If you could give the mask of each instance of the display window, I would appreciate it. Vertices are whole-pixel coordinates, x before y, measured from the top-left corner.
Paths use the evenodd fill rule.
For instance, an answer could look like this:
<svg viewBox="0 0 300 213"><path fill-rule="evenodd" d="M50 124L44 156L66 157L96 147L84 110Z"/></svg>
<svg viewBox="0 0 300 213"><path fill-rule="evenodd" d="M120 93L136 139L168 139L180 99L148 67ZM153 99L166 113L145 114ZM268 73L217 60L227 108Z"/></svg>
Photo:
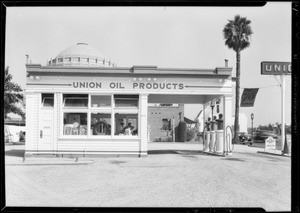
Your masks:
<svg viewBox="0 0 300 213"><path fill-rule="evenodd" d="M63 134L66 135L87 135L87 113L64 113L64 120L63 118L64 129Z"/></svg>
<svg viewBox="0 0 300 213"><path fill-rule="evenodd" d="M94 138L108 136L114 137L118 135L131 136L138 136L138 113L139 95L115 95L103 94L99 95L95 94L87 95L89 94L63 94L63 135L66 136L85 135L89 138Z"/></svg>
<svg viewBox="0 0 300 213"><path fill-rule="evenodd" d="M129 136L134 135L138 135L138 114L131 114L119 113L115 113L115 135L124 135Z"/></svg>
<svg viewBox="0 0 300 213"><path fill-rule="evenodd" d="M111 135L111 114L103 113L91 113L91 134L94 135Z"/></svg>

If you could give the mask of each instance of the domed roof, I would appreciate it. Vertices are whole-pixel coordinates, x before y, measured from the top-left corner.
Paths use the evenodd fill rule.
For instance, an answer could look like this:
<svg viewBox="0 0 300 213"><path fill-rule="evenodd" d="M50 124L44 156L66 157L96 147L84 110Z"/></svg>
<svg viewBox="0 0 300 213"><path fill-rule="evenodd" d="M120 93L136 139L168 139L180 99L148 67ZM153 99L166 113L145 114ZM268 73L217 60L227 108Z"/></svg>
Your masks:
<svg viewBox="0 0 300 213"><path fill-rule="evenodd" d="M77 44L66 49L62 51L57 55L55 59L49 61L49 65L52 66L80 66L84 67L88 66L89 67L113 67L116 65L110 60L105 59L103 55L96 49L92 47L85 43L77 43Z"/></svg>
<svg viewBox="0 0 300 213"><path fill-rule="evenodd" d="M57 58L61 57L76 56L82 56L100 58L104 58L104 56L96 49L92 47L85 43L77 43L77 44L66 49L60 52L57 56Z"/></svg>

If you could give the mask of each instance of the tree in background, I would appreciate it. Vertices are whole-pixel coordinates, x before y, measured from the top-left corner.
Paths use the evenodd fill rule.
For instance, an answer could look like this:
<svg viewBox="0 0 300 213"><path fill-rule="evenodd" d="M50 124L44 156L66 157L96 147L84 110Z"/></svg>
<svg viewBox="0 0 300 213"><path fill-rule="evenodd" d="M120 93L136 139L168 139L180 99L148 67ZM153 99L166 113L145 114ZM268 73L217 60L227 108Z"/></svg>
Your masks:
<svg viewBox="0 0 300 213"><path fill-rule="evenodd" d="M250 26L251 21L246 19L245 17L240 17L240 15L236 15L233 20L228 20L229 23L226 24L223 30L223 35L225 40L225 44L229 49L233 49L236 53L236 93L235 110L234 133L233 143L240 143L238 136L239 132L239 114L240 92L240 69L241 51L250 46L250 38L251 34L253 34L252 30Z"/></svg>
<svg viewBox="0 0 300 213"><path fill-rule="evenodd" d="M20 107L17 106L17 103L19 103L23 106L25 106L24 102L24 98L23 96L21 87L17 84L13 82L12 81L12 76L9 72L9 67L7 66L5 70L4 90L4 117L7 118L7 115L10 113L14 113L21 116L24 120L25 116L25 114Z"/></svg>

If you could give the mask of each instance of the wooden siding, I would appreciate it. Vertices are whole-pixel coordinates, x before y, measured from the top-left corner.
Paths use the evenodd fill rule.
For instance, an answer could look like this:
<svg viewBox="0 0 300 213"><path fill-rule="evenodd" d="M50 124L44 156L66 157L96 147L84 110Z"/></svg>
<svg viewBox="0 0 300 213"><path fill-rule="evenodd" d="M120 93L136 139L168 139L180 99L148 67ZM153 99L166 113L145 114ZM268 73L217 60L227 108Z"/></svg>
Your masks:
<svg viewBox="0 0 300 213"><path fill-rule="evenodd" d="M38 139L39 135L38 130L39 126L39 120L38 116L39 108L39 94L37 93L27 93L26 96L26 137L25 150L37 150L38 148Z"/></svg>
<svg viewBox="0 0 300 213"><path fill-rule="evenodd" d="M129 153L134 152L136 153L140 151L140 139L58 139L58 147L57 152L70 151L94 152L92 151L98 152L100 151L107 152L121 153L120 154L127 152Z"/></svg>

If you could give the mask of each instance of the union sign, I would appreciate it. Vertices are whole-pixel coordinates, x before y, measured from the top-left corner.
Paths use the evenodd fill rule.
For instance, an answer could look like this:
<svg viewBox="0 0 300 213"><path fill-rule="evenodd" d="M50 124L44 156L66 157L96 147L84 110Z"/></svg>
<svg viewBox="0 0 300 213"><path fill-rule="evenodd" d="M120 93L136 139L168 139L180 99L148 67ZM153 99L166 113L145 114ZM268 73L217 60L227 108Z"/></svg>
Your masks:
<svg viewBox="0 0 300 213"><path fill-rule="evenodd" d="M261 62L261 74L264 75L278 75L287 74L291 74L292 70L292 67L290 62Z"/></svg>

